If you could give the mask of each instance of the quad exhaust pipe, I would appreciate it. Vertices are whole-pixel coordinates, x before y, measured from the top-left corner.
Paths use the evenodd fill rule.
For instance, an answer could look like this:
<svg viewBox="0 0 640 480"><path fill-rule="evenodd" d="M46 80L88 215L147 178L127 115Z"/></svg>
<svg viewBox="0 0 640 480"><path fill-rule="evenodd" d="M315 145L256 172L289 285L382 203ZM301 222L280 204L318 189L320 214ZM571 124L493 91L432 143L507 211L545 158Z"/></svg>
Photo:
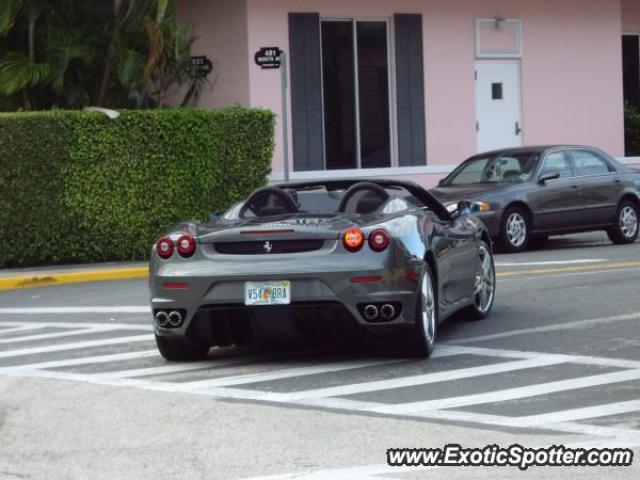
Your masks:
<svg viewBox="0 0 640 480"><path fill-rule="evenodd" d="M382 306L380 311L382 318L386 320L390 320L394 318L396 312L394 306L390 304L386 304Z"/></svg>
<svg viewBox="0 0 640 480"><path fill-rule="evenodd" d="M180 326L183 321L183 317L181 312L177 311L165 312L167 311L158 311L155 316L155 320L157 325L162 328L167 328L171 327L176 328Z"/></svg>
<svg viewBox="0 0 640 480"><path fill-rule="evenodd" d="M390 322L398 318L402 307L400 303L393 303L383 303L361 304L358 307L362 315L366 321L371 322L385 321Z"/></svg>
<svg viewBox="0 0 640 480"><path fill-rule="evenodd" d="M182 316L180 312L176 311L173 311L169 313L168 318L169 325L173 327L179 327L182 323Z"/></svg>
<svg viewBox="0 0 640 480"><path fill-rule="evenodd" d="M370 304L364 307L364 316L366 320L370 321L374 320L378 317L379 313L378 308L374 305Z"/></svg>
<svg viewBox="0 0 640 480"><path fill-rule="evenodd" d="M169 318L166 312L162 311L158 311L155 316L156 324L160 327L166 327L169 323Z"/></svg>

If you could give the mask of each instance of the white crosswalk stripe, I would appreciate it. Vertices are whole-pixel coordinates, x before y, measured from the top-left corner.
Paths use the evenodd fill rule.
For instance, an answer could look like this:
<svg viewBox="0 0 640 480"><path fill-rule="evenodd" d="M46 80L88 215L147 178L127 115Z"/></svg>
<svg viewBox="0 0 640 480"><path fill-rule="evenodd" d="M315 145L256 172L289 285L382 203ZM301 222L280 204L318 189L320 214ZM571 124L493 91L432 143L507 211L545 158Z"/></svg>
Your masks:
<svg viewBox="0 0 640 480"><path fill-rule="evenodd" d="M381 365L403 362L407 360L385 360L381 361L366 361L344 362L330 363L283 369L267 372L255 373L233 377L228 377L216 379L191 382L181 384L180 390L205 390L209 388L221 387L237 385L241 385L307 376L325 373L337 372Z"/></svg>
<svg viewBox="0 0 640 480"><path fill-rule="evenodd" d="M159 358L159 354L156 348L151 350L147 350L95 356L42 362L22 365L15 367L0 368L0 372L4 371L29 370L38 370L86 365L99 364L147 358Z"/></svg>
<svg viewBox="0 0 640 480"><path fill-rule="evenodd" d="M101 332L106 332L110 330L109 328L83 328L78 330L70 330L45 334L34 335L17 337L18 338L0 338L0 345L5 344L13 344L19 342L25 342L59 338L70 336L83 335Z"/></svg>
<svg viewBox="0 0 640 480"><path fill-rule="evenodd" d="M28 325L20 324L12 324L14 323L7 324L3 322L4 324L9 326L0 330L0 338L8 333L11 334L28 331L31 331L45 328L47 325L27 324Z"/></svg>
<svg viewBox="0 0 640 480"><path fill-rule="evenodd" d="M419 413L423 411L451 409L465 406L499 402L525 398L564 391L636 380L640 379L640 370L629 370L625 371L582 377L559 381L501 390L485 393L440 399L406 403L398 405L392 405L380 407L373 410L377 413L406 414Z"/></svg>
<svg viewBox="0 0 640 480"><path fill-rule="evenodd" d="M168 392L181 392L224 399L267 402L284 406L302 406L334 410L477 424L497 428L530 428L611 437L614 442L640 445L640 431L587 424L592 419L640 412L640 400L632 399L594 405L555 406L547 411L532 412L524 402L518 417L482 412L484 406L539 398L559 393L586 389L611 388L640 381L640 361L617 358L556 354L452 344L441 344L428 362L415 362L402 358L357 358L327 359L309 352L283 352L225 356L223 349L207 362L167 363L154 348L122 352L122 347L154 341L146 326L115 323L67 322L0 322L5 328L0 331L0 375L66 380ZM391 399L397 389L434 385L455 385L459 395L430 398L430 388L414 391L418 399L396 403L372 402L378 392L388 392ZM509 388L496 387L478 391L478 387L458 390L457 386L485 377L516 374L531 377L530 384ZM541 382L533 372L552 368L561 379ZM473 356L484 358L483 365L469 364ZM396 375L405 365L412 375ZM106 348L98 355L90 353L95 346ZM59 358L63 352L73 352L74 358ZM109 347L117 347L120 351L108 353ZM55 331L38 333L44 327ZM88 339L73 339L87 334ZM486 385L502 385L499 381ZM86 350L86 356L77 356Z"/></svg>
<svg viewBox="0 0 640 480"><path fill-rule="evenodd" d="M153 337L147 334L145 335L140 335L96 340L92 340L81 342L47 346L21 349L17 350L4 351L0 352L0 359L4 358L38 354L81 349L94 347L148 341L152 341Z"/></svg>
<svg viewBox="0 0 640 480"><path fill-rule="evenodd" d="M544 366L548 366L563 363L563 359L550 355L531 359L514 361L478 367L445 371L436 373L368 382L297 392L290 395L291 400L296 400L312 398L341 396L413 386L470 378Z"/></svg>

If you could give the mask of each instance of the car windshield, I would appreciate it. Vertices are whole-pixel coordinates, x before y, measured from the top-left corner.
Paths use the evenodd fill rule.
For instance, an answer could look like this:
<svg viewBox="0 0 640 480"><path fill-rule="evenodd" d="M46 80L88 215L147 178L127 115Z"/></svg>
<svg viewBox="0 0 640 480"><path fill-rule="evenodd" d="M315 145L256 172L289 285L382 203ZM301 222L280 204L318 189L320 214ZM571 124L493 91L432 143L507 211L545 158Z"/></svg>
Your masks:
<svg viewBox="0 0 640 480"><path fill-rule="evenodd" d="M451 174L443 183L443 185L461 185L476 184L499 183L520 183L528 181L532 175L539 159L539 153L526 153L502 154L494 156L479 157L466 161Z"/></svg>
<svg viewBox="0 0 640 480"><path fill-rule="evenodd" d="M327 188L324 184L310 187L298 188L283 188L282 190L292 198L300 213L307 214L327 216L335 215L338 211L341 200L346 192L345 188ZM394 186L384 188L388 193L398 201L391 202L389 209L403 210L411 205L426 209L425 205L403 188ZM277 194L267 194L260 198L258 209L264 211L276 212L282 200ZM244 203L240 203L235 205L224 214L223 219L228 221L240 218ZM359 202L379 202L378 198L368 198L376 195L366 192L359 197ZM251 218L256 216L255 212L251 210L246 210L242 218ZM260 214L258 216L268 216Z"/></svg>

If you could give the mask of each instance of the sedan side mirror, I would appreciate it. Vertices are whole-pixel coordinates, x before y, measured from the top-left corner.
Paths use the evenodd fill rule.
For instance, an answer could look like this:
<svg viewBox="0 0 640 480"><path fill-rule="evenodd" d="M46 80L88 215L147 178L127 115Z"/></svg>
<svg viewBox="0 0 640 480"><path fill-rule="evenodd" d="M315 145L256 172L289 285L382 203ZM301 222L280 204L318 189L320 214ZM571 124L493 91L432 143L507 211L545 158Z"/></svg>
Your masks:
<svg viewBox="0 0 640 480"><path fill-rule="evenodd" d="M215 223L219 222L222 215L222 213L220 212L212 212L208 214L209 220L210 223Z"/></svg>
<svg viewBox="0 0 640 480"><path fill-rule="evenodd" d="M439 186L443 186L445 184L445 180L444 178L439 180L437 185Z"/></svg>
<svg viewBox="0 0 640 480"><path fill-rule="evenodd" d="M544 185L547 181L554 180L560 178L560 173L556 171L550 171L541 175L538 180L539 184L540 184Z"/></svg>

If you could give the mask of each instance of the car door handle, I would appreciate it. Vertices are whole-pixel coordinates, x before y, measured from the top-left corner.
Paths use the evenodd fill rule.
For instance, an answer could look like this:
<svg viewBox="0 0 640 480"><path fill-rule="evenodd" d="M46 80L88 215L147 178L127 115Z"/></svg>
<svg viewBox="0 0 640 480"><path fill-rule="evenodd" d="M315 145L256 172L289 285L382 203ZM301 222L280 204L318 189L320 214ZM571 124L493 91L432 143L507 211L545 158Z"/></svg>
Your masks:
<svg viewBox="0 0 640 480"><path fill-rule="evenodd" d="M580 186L575 184L570 186L572 187L570 188L576 189L580 188L578 187Z"/></svg>
<svg viewBox="0 0 640 480"><path fill-rule="evenodd" d="M614 183L619 184L621 183L621 180L619 179L614 179Z"/></svg>
<svg viewBox="0 0 640 480"><path fill-rule="evenodd" d="M518 121L516 121L515 124L515 133L516 137L518 134L519 136L522 131L522 129L521 129Z"/></svg>

